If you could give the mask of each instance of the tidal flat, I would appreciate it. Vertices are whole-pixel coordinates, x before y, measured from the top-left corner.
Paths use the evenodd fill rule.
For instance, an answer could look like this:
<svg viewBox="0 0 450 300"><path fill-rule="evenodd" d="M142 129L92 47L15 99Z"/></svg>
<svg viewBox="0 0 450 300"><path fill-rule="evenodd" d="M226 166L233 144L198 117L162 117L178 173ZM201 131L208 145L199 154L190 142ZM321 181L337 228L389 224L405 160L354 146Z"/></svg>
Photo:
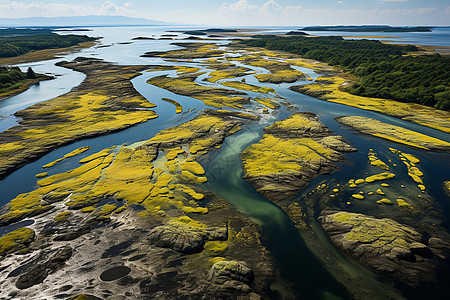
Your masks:
<svg viewBox="0 0 450 300"><path fill-rule="evenodd" d="M2 297L24 298L61 297L136 298L157 297L174 299L195 298L287 299L308 298L379 299L410 298L413 290L419 295L424 292L445 295L445 266L450 248L445 208L437 195L448 193L448 181L431 182L438 177L428 172L432 155L446 155L446 145L430 146L434 140L426 139L426 149L408 143L355 134L318 111L308 112L308 102L337 105L301 95L305 101L297 101L288 88L302 83L304 87L333 84L334 77L317 78L317 73L337 72L329 66L290 54L230 44L199 43L176 43L180 49L163 52L147 52L142 59L159 58L160 65L120 65L93 58L80 58L58 64L86 74L85 81L69 93L48 101L39 103L17 113L23 119L19 125L0 134L0 149L4 176L35 158L72 141L86 139L86 146L61 154L59 158L42 166L43 173L37 173L36 187L13 198L2 208L1 225L8 225L32 218L34 223L7 233L2 238L1 259ZM133 143L119 143L93 152L88 137L99 136L152 123L159 116L158 108L165 100L181 121ZM144 84L166 92L158 101L151 93L146 99L130 81L139 76L145 76ZM426 107L433 128L445 130L448 114ZM360 108L346 108L346 113L336 110L337 116L365 114ZM202 103L208 108L192 114L190 101ZM397 127L414 132L407 124L415 119L404 118ZM421 120L425 108L421 107L409 112ZM51 172L64 162L71 166L62 172ZM359 96L358 103L372 104L373 99ZM380 112L389 114L393 111L377 107Z"/></svg>

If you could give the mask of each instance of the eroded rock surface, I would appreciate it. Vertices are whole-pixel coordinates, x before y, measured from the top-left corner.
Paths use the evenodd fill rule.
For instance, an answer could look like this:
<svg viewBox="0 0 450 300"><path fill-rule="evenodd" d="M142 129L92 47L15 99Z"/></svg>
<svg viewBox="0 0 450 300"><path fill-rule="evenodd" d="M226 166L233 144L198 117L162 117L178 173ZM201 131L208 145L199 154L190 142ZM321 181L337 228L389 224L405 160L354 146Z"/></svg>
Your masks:
<svg viewBox="0 0 450 300"><path fill-rule="evenodd" d="M324 230L329 236L334 245L342 251L348 254L361 263L377 271L387 273L409 284L415 285L419 283L436 280L434 273L438 263L448 249L448 244L437 238L427 239L414 229L387 218L379 219L369 216L355 213L331 211L324 211L319 219Z"/></svg>
<svg viewBox="0 0 450 300"><path fill-rule="evenodd" d="M156 246L170 248L173 250L185 253L189 253L201 251L204 245L206 240L226 240L227 236L227 228L200 228L176 222L172 222L172 223L154 228L149 234L149 241Z"/></svg>
<svg viewBox="0 0 450 300"><path fill-rule="evenodd" d="M251 290L249 284L253 279L254 275L252 269L248 265L248 264L242 261L219 261L214 264L211 268L206 278L211 284L211 290L228 291L240 291L249 293Z"/></svg>

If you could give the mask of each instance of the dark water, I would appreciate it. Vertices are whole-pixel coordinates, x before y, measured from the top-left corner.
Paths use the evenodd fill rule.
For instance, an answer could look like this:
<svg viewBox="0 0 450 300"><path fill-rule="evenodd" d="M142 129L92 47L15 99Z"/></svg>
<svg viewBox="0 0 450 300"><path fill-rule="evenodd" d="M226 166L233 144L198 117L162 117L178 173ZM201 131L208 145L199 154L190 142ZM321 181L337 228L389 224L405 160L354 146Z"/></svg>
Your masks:
<svg viewBox="0 0 450 300"><path fill-rule="evenodd" d="M284 277L291 282L299 298L314 299L334 299L338 297L348 298L348 294L341 284L336 280L310 250L296 228L281 209L261 196L242 179L242 168L240 153L249 145L259 140L262 135L262 128L278 120L286 118L293 112L282 108L274 117L245 126L242 131L226 139L221 149L212 152L201 161L206 171L209 181L203 186L230 202L238 210L260 225L265 246L271 251ZM356 177L366 171L361 166L367 165L367 151L372 148L382 157L389 155L389 146L414 155L421 159L420 168L425 173L424 180L428 192L442 208L446 216L450 216L450 203L442 188L442 181L450 175L449 154L426 152L410 148L372 137L360 135L336 122L333 117L345 115L359 115L374 118L384 122L405 127L450 142L450 136L442 132L394 118L338 104L323 101L288 90L289 84L274 85L262 84L275 88L277 92L289 102L299 105L301 111L315 112L325 124L337 134L344 136L348 142L360 151L346 155L348 162L340 164L341 171L337 173L318 177L305 190L310 189L323 179L340 181ZM30 191L37 187L35 174L42 172L41 166L50 162L79 147L89 145L92 149L74 157L65 160L46 170L51 175L69 170L77 166L80 159L113 145L130 144L149 139L161 130L189 120L196 116L199 111L207 107L197 99L177 95L145 83L149 77L168 73L174 76L174 72L146 72L133 80L134 87L151 102L159 105L154 109L160 117L116 133L76 142L52 151L38 160L19 169L0 182L0 204L5 204L19 194ZM161 59L138 57L146 51L162 51L178 48L169 41L138 41L125 45L117 43L130 41L134 36L158 36L164 33L165 27L139 28L128 28L96 28L89 34L105 36L103 43L112 47L85 50L79 55L97 57L123 64L165 64ZM57 84L42 86L32 91L30 97L23 96L13 99L18 109L23 108L32 103L42 101L66 92L79 83L83 75L69 70L66 75L56 78ZM172 104L159 100L164 97L173 99L182 104L185 113L177 115ZM397 168L395 180L410 180L404 169ZM53 61L40 63L43 71L48 67L49 72L67 72L53 69ZM247 83L262 86L252 75L245 76ZM367 213L367 207L355 205L350 210ZM12 124L0 121L0 128L8 128ZM10 109L4 106L8 114L14 113L14 108ZM63 59L69 60L78 55L72 55ZM313 78L318 76L308 69ZM258 71L262 69L249 67ZM444 224L448 230L448 224Z"/></svg>

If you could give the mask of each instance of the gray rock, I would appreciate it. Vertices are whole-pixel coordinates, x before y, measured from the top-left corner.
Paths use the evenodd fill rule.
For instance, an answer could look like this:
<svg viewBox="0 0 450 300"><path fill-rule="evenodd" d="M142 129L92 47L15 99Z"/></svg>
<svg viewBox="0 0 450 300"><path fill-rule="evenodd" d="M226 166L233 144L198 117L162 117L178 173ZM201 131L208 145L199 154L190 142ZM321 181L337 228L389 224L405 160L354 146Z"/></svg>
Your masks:
<svg viewBox="0 0 450 300"><path fill-rule="evenodd" d="M208 273L206 279L210 282L212 290L217 290L222 292L231 291L236 291L241 292L250 293L251 291L249 284L254 278L253 272L249 266L245 262L241 261L219 261L214 264Z"/></svg>
<svg viewBox="0 0 450 300"><path fill-rule="evenodd" d="M158 247L171 248L171 249L179 252L188 253L198 252L202 250L204 245L207 240L225 240L227 237L227 228L219 228L211 227L206 229L175 222L173 222L166 225L156 227L150 231L148 239L150 243Z"/></svg>
<svg viewBox="0 0 450 300"><path fill-rule="evenodd" d="M64 265L67 260L72 256L72 248L68 246L66 246L53 250L47 251L40 255L39 258L24 274L20 276L16 282L16 287L19 289L26 289L35 285L41 283L45 280L48 275L54 272Z"/></svg>
<svg viewBox="0 0 450 300"><path fill-rule="evenodd" d="M440 260L433 253L432 249L427 246L421 234L414 229L387 218L379 219L369 216L355 213L331 211L324 211L319 219L324 230L329 236L334 245L342 251L348 254L361 263L377 271L388 273L410 285L415 285L422 282L432 281L436 280L435 272Z"/></svg>

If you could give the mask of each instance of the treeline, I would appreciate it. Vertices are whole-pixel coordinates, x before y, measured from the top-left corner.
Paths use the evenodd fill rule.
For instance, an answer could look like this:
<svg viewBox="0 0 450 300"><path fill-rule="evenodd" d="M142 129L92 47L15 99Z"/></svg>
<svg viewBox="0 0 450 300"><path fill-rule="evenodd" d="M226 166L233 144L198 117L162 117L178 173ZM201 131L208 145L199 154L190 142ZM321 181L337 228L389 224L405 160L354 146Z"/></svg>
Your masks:
<svg viewBox="0 0 450 300"><path fill-rule="evenodd" d="M12 57L21 55L33 50L51 49L68 47L76 45L82 42L94 41L96 39L83 35L60 35L52 33L42 34L34 34L15 36L1 36L1 29L0 31L0 57Z"/></svg>
<svg viewBox="0 0 450 300"><path fill-rule="evenodd" d="M369 26L364 26L311 26L302 28L301 30L310 31L333 31L354 32L430 32L432 31L430 27L402 27L380 26Z"/></svg>
<svg viewBox="0 0 450 300"><path fill-rule="evenodd" d="M22 72L19 67L5 68L7 67L0 67L0 94L6 92L19 88L23 84L25 80L30 79L34 79L40 76L47 76L43 75L36 75L30 66L26 72Z"/></svg>
<svg viewBox="0 0 450 300"><path fill-rule="evenodd" d="M339 66L360 78L358 82L346 89L350 93L362 96L383 98L406 102L412 102L434 107L445 110L450 110L450 59L437 54L431 55L405 55L409 52L415 52L419 51L417 47L411 45L403 46L386 44L372 40L346 40L341 37L297 37L255 36L252 40L241 41L246 45L266 48L272 50L279 50L301 55L306 58L322 61L332 65Z"/></svg>

